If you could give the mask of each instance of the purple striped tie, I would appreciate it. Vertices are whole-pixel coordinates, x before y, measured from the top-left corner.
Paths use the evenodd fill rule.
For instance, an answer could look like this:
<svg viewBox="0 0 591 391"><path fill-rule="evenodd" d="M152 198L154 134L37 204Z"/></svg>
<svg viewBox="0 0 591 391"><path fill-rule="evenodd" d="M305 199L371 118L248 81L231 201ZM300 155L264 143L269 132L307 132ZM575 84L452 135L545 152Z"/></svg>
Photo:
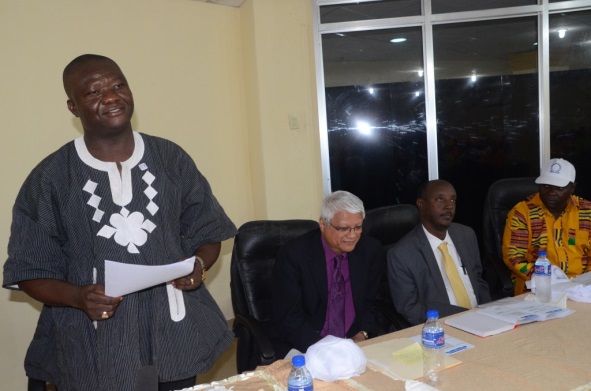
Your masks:
<svg viewBox="0 0 591 391"><path fill-rule="evenodd" d="M344 253L334 257L334 268L332 282L329 293L329 323L328 334L342 338L345 338L346 334L345 325L345 283L341 268L342 261L345 257Z"/></svg>

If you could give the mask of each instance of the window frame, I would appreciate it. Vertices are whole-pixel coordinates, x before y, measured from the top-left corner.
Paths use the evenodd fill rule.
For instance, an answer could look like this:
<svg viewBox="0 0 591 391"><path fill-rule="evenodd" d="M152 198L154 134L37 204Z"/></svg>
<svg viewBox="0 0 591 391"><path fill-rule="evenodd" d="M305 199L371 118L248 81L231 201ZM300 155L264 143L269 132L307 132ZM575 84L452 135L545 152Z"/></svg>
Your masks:
<svg viewBox="0 0 591 391"><path fill-rule="evenodd" d="M560 12L573 12L591 9L591 0L574 0L551 3L547 0L541 0L539 5L521 6L484 10L437 14L433 14L431 8L431 0L421 0L422 16L416 16L320 24L320 7L328 5L332 5L371 2L377 0L311 0L314 26L315 60L317 88L322 177L324 195L328 194L332 191L331 186L328 136L322 42L322 35L327 34L411 27L421 27L423 31L423 49L427 146L427 154L429 179L437 179L439 174L437 144L437 129L433 35L433 26L438 25L533 16L538 17L538 78L539 120L539 165L550 158L550 76L549 15Z"/></svg>

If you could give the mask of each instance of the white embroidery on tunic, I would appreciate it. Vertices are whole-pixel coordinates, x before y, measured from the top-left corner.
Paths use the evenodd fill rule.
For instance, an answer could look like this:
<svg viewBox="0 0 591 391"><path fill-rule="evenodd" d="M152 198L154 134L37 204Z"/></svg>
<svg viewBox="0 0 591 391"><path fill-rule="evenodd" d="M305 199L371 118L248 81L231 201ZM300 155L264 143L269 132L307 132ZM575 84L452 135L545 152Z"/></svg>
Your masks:
<svg viewBox="0 0 591 391"><path fill-rule="evenodd" d="M105 212L97 209L94 214L93 216L93 220L99 223L100 223Z"/></svg>
<svg viewBox="0 0 591 391"><path fill-rule="evenodd" d="M138 246L145 244L148 238L147 232L151 233L156 226L150 221L144 218L143 214L139 212L130 213L126 208L122 208L120 213L116 213L112 214L109 220L111 226L106 225L101 228L97 235L109 238L113 237L117 244L127 247L128 252L133 253L139 253Z"/></svg>
<svg viewBox="0 0 591 391"><path fill-rule="evenodd" d="M152 215L156 214L159 208L153 201L153 199L158 193L151 185L155 178L154 175L147 171L142 178L144 182L149 186L144 190L144 194L147 196L150 201L147 205L146 208Z"/></svg>
<svg viewBox="0 0 591 391"><path fill-rule="evenodd" d="M101 227L97 235L108 239L113 238L117 244L127 247L127 251L131 253L140 253L138 248L147 242L148 236L156 227L153 222L145 218L143 213L137 211L131 212L124 207L131 203L133 196L131 171L137 164L141 171L146 171L141 178L147 185L143 192L149 201L146 205L146 210L153 216L158 212L159 208L154 199L158 193L152 184L156 178L153 174L149 172L147 164L140 161L144 154L144 145L142 137L138 133L134 132L135 147L132 156L126 161L121 163L121 171L118 170L116 164L112 162L102 162L92 156L87 149L82 137L75 140L76 149L81 160L91 167L107 173L113 202L121 207L120 213L114 213L109 218L110 225L106 224ZM89 179L82 190L91 194L87 204L95 209L92 220L100 224L106 211L99 209L102 198L95 194L98 184Z"/></svg>
<svg viewBox="0 0 591 391"><path fill-rule="evenodd" d="M88 180L83 188L83 190L91 194L90 198L88 199L87 204L92 207L95 208L95 212L93 216L93 220L99 223L104 215L104 211L100 210L99 205L102 198L94 194L98 184L90 180Z"/></svg>

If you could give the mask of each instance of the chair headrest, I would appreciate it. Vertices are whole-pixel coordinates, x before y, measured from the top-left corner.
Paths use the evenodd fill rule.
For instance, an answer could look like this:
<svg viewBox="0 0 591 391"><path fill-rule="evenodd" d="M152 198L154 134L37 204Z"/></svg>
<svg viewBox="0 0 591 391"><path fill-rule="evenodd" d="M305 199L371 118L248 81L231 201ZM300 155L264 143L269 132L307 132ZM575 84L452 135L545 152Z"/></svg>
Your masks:
<svg viewBox="0 0 591 391"><path fill-rule="evenodd" d="M263 220L247 222L238 229L238 233L235 238L235 250L243 257L255 256L258 257L275 257L278 249L290 240L310 231L318 227L318 222L311 220L305 220L294 219L290 220Z"/></svg>
<svg viewBox="0 0 591 391"><path fill-rule="evenodd" d="M411 204L399 204L397 205L385 206L367 211L364 223L364 232L369 235L379 240L384 247L395 243L419 223L420 219L418 210L416 206Z"/></svg>
<svg viewBox="0 0 591 391"><path fill-rule="evenodd" d="M498 180L490 186L488 193L489 203L489 207L493 209L510 210L519 202L525 200L528 196L538 192L538 186L535 182L535 178L531 177L526 178L511 178Z"/></svg>

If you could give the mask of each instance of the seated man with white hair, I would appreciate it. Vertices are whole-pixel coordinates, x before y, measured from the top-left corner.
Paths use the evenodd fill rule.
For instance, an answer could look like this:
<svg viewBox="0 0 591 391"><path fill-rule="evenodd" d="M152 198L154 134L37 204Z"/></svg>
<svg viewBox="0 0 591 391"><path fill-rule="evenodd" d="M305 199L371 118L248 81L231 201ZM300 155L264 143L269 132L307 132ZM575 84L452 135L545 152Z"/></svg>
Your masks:
<svg viewBox="0 0 591 391"><path fill-rule="evenodd" d="M362 234L365 212L362 200L347 191L335 191L322 201L318 228L288 243L279 251L273 272L272 301L274 322L286 345L303 352L327 335L351 339L355 342L363 341L374 334L373 308L380 277L380 267L383 257L382 245L375 239ZM281 358L288 350L275 352Z"/></svg>

